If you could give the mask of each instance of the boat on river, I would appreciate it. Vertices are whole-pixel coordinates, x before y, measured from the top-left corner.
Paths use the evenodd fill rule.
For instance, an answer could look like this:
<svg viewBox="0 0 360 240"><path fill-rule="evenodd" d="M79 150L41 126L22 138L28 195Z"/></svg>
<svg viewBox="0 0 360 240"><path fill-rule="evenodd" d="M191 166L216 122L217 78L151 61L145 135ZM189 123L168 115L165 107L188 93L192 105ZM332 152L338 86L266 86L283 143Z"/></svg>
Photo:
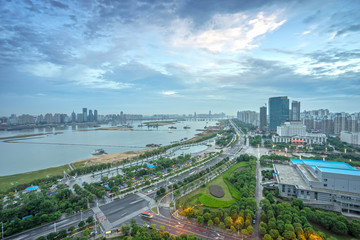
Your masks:
<svg viewBox="0 0 360 240"><path fill-rule="evenodd" d="M102 149L96 149L90 154L95 155L100 155L105 154L105 151Z"/></svg>

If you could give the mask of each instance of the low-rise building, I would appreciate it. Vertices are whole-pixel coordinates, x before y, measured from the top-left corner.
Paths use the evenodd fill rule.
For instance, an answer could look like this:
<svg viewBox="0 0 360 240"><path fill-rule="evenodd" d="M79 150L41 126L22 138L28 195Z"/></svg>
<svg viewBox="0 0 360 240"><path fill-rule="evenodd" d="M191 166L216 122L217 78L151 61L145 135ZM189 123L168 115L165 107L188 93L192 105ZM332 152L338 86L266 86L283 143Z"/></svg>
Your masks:
<svg viewBox="0 0 360 240"><path fill-rule="evenodd" d="M274 164L274 170L276 174L276 178L279 187L279 191L281 196L298 198L303 200L305 204L323 209L360 215L360 170L358 170L346 163L317 160L297 159L291 159L290 165Z"/></svg>
<svg viewBox="0 0 360 240"><path fill-rule="evenodd" d="M341 131L340 137L342 142L345 142L349 144L356 145L360 145L360 132L355 132Z"/></svg>

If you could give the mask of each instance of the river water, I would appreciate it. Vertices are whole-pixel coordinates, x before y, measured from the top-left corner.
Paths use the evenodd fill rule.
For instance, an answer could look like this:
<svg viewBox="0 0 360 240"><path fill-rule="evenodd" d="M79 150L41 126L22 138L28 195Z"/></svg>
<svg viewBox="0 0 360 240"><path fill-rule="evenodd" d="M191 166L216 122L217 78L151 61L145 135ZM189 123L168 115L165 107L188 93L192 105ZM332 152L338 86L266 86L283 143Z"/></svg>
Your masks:
<svg viewBox="0 0 360 240"><path fill-rule="evenodd" d="M92 157L91 152L95 149L100 148L104 149L107 153L115 153L145 149L145 145L151 143L167 145L174 141L179 141L185 138L190 139L200 132L196 129L204 129L205 126L212 126L216 125L217 121L183 121L173 124L177 129L168 129L168 125L155 128L141 127L137 126L142 122L134 122L129 123L134 127L133 131L100 130L94 131L78 131L76 130L91 129L93 127L67 126L61 126L54 128L44 128L30 129L15 131L0 131L0 138L27 134L50 133L47 135L39 136L8 142L0 141L0 176L8 175L36 170L63 165L82 159ZM191 129L184 129L183 126L189 126ZM199 147L195 149L201 151L203 147ZM101 126L106 128L106 125Z"/></svg>

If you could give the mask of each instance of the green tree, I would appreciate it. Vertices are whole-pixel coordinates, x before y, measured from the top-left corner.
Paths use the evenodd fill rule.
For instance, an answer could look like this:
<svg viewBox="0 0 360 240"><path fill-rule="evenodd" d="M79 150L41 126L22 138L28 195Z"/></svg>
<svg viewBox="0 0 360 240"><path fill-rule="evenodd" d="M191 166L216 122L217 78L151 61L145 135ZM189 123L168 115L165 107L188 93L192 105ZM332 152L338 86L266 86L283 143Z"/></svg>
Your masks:
<svg viewBox="0 0 360 240"><path fill-rule="evenodd" d="M279 235L279 231L276 229L271 229L269 232L269 233L273 239L277 239Z"/></svg>
<svg viewBox="0 0 360 240"><path fill-rule="evenodd" d="M68 232L73 232L75 230L75 226L71 226L68 228Z"/></svg>
<svg viewBox="0 0 360 240"><path fill-rule="evenodd" d="M224 221L226 226L226 227L230 228L233 224L233 222L232 218L228 216L229 217L226 217Z"/></svg>
<svg viewBox="0 0 360 240"><path fill-rule="evenodd" d="M265 235L267 232L266 228L264 227L259 227L259 232L260 230L261 235Z"/></svg>
<svg viewBox="0 0 360 240"><path fill-rule="evenodd" d="M82 222L79 222L78 227L81 228L85 226L85 222L84 221L80 221Z"/></svg>
<svg viewBox="0 0 360 240"><path fill-rule="evenodd" d="M88 237L90 235L91 231L90 229L86 228L83 232L83 236Z"/></svg>
<svg viewBox="0 0 360 240"><path fill-rule="evenodd" d="M204 217L202 216L198 216L197 218L197 222L200 224L202 224L204 221Z"/></svg>
<svg viewBox="0 0 360 240"><path fill-rule="evenodd" d="M122 224L121 230L124 234L125 235L129 235L130 231L130 226L125 224Z"/></svg>
<svg viewBox="0 0 360 240"><path fill-rule="evenodd" d="M63 230L60 230L57 237L61 239L65 238L67 236L67 232L66 229L61 229Z"/></svg>
<svg viewBox="0 0 360 240"><path fill-rule="evenodd" d="M292 205L296 207L299 207L300 210L304 208L304 204L302 200L297 198L296 198L292 201Z"/></svg>
<svg viewBox="0 0 360 240"><path fill-rule="evenodd" d="M251 225L246 228L248 233L248 234L252 234L252 233L254 229Z"/></svg>
<svg viewBox="0 0 360 240"><path fill-rule="evenodd" d="M55 232L53 232L49 234L48 233L47 238L48 240L52 240L56 238L57 237L57 233Z"/></svg>
<svg viewBox="0 0 360 240"><path fill-rule="evenodd" d="M332 227L331 228L332 231L336 233L343 234L347 234L348 230L348 229L345 223L344 223L340 221L335 221Z"/></svg>
<svg viewBox="0 0 360 240"><path fill-rule="evenodd" d="M264 236L264 240L273 240L273 239L269 234L265 234Z"/></svg>
<svg viewBox="0 0 360 240"><path fill-rule="evenodd" d="M91 216L89 216L86 221L86 223L90 224L93 223L93 217Z"/></svg>
<svg viewBox="0 0 360 240"><path fill-rule="evenodd" d="M295 239L296 237L295 233L291 231L287 230L286 229L282 235L284 238L289 240L291 239Z"/></svg>
<svg viewBox="0 0 360 240"><path fill-rule="evenodd" d="M208 219L207 225L210 227L212 227L214 223L213 222L211 219L209 221Z"/></svg>

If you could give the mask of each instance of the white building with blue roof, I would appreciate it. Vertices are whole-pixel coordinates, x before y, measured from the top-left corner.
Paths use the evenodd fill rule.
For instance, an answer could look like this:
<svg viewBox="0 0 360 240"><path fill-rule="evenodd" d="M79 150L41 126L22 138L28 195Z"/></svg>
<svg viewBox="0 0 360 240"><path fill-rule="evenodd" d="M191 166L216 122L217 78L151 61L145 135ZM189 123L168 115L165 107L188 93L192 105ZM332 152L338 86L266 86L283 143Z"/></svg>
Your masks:
<svg viewBox="0 0 360 240"><path fill-rule="evenodd" d="M343 162L336 162L319 160L299 159L291 159L290 165L275 164L274 168L279 186L279 191L282 196L299 198L304 200L308 204L325 209L360 215L360 171L348 164Z"/></svg>

